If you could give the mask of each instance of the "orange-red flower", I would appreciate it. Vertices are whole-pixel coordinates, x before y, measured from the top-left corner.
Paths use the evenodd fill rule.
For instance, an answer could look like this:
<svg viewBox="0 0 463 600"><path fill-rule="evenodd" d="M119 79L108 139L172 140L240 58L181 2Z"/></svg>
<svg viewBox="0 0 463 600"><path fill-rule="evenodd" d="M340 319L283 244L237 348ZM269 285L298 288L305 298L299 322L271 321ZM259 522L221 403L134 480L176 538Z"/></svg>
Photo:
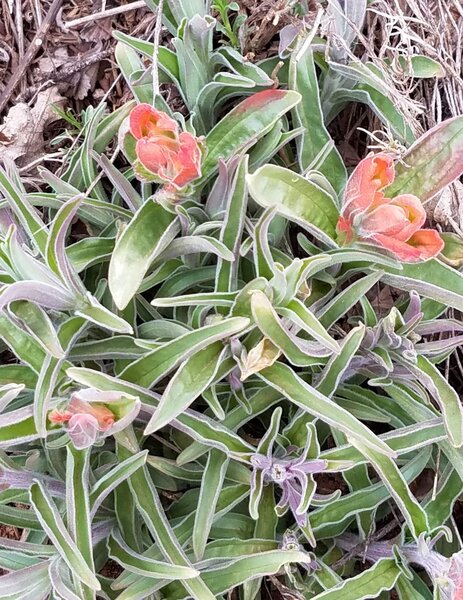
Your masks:
<svg viewBox="0 0 463 600"><path fill-rule="evenodd" d="M384 189L395 180L395 171L392 157L384 152L363 159L351 175L346 187L342 212L337 225L338 240L342 244L349 244L356 240L375 243L391 252L400 260L407 262L415 262L429 259L436 256L443 248L444 244L437 230L422 229L426 219L426 214L420 199L410 194L403 194L391 199L385 197Z"/></svg>
<svg viewBox="0 0 463 600"><path fill-rule="evenodd" d="M139 162L147 171L160 181L170 185L177 189L181 189L201 176L201 151L197 138L188 132L180 132L177 122L166 114L147 104L140 104L132 110L130 117L130 131L137 141L135 150Z"/></svg>

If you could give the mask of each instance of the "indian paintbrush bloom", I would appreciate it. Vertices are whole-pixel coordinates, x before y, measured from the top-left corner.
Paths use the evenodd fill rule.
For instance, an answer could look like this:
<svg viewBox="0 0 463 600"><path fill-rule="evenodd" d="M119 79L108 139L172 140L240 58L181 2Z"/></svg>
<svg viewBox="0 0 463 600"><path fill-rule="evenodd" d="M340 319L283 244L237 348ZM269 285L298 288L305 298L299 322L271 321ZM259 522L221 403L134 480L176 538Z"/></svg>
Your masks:
<svg viewBox="0 0 463 600"><path fill-rule="evenodd" d="M103 392L89 388L75 393L71 396L70 401L65 408L52 410L47 417L52 424L63 426L77 449L82 449L90 447L97 441L122 430L137 416L140 408L140 403L138 399L109 391Z"/></svg>
<svg viewBox="0 0 463 600"><path fill-rule="evenodd" d="M347 184L344 196L343 208L337 226L338 241L345 246L357 240L358 241L374 243L389 251L403 262L416 262L426 260L436 256L443 249L444 243L437 231L429 229L422 229L426 219L426 213L419 198L410 194L403 194L391 199L385 196L385 189L396 179L393 158L385 153L379 153L362 160L351 175Z"/></svg>
<svg viewBox="0 0 463 600"><path fill-rule="evenodd" d="M363 543L352 534L346 534L336 539L336 544L342 548L364 559L375 562L381 559L394 557L394 546L398 549L400 555L408 562L419 566L425 569L435 585L439 590L439 600L463 600L463 551L454 553L449 559L433 549L434 545L445 534L442 530L434 539L425 538L422 534L417 543L400 544L393 541L370 541Z"/></svg>
<svg viewBox="0 0 463 600"><path fill-rule="evenodd" d="M180 190L201 176L201 150L196 137L187 131L180 132L178 123L164 112L158 110L148 104L140 104L131 111L129 120L131 133L136 141L135 151L137 159L148 177L152 175L152 180L167 184L176 190ZM143 177L144 173L135 165L136 172Z"/></svg>

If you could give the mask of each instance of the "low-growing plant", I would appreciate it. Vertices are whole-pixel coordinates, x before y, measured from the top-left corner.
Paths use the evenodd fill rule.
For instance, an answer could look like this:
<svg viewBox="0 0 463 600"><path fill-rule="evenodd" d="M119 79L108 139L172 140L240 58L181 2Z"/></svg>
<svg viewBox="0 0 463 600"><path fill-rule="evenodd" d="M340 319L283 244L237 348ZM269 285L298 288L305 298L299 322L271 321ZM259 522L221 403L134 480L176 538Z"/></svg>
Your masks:
<svg viewBox="0 0 463 600"><path fill-rule="evenodd" d="M250 64L235 47L215 46L223 30L236 47L234 27L209 15L207 2L166 2L163 17L176 50L118 33L117 61L135 99L108 115L104 104L86 110L59 174L41 169L41 191L28 188L13 163L0 168L1 217L0 272L0 334L5 361L0 367L0 523L18 529L19 539L0 536L0 598L28 600L165 599L262 598L271 582L274 596L327 600L388 597L393 589L402 600L435 598L457 600L463 595L462 550L453 508L463 489L463 408L449 375L451 362L463 340L463 276L460 270L461 242L426 226L425 203L463 173L463 116L444 121L416 140L410 128L402 131L400 156L385 148L362 159L350 174L326 126L350 100L368 103L396 134L407 119L389 98L374 66L349 62L367 3L333 0L310 29L304 21L282 34L281 55ZM165 82L176 86L185 105L182 114L172 111L159 89ZM332 18L328 37L318 37L318 25ZM87 234L76 242L73 225L84 225Z"/></svg>

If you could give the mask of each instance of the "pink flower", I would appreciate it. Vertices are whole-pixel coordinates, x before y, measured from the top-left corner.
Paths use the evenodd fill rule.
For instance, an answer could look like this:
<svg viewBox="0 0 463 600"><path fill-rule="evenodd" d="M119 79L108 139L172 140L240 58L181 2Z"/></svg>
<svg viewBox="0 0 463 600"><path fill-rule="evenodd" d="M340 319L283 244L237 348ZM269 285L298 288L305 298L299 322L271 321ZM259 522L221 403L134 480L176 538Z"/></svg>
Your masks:
<svg viewBox="0 0 463 600"><path fill-rule="evenodd" d="M142 166L160 181L168 184L178 190L183 188L201 176L201 151L197 138L188 132L179 132L179 127L176 121L164 113L147 104L140 104L132 110L130 117L130 131L137 141L135 150L138 160Z"/></svg>
<svg viewBox="0 0 463 600"><path fill-rule="evenodd" d="M463 555L462 551L457 553L453 554L450 560L450 565L449 570L447 574L450 584L450 590L449 596L450 600L463 600Z"/></svg>
<svg viewBox="0 0 463 600"><path fill-rule="evenodd" d="M77 449L89 448L97 441L120 431L130 424L137 415L140 408L140 402L138 398L110 391L102 392L91 388L74 393L65 409L53 409L47 417L52 424L63 426Z"/></svg>
<svg viewBox="0 0 463 600"><path fill-rule="evenodd" d="M395 180L395 171L392 157L383 153L368 157L361 161L352 174L346 186L343 209L337 225L338 240L343 245L349 244L356 240L375 243L394 254L398 259L407 262L415 262L429 259L436 256L443 248L444 243L437 231L428 229L422 229L426 219L426 214L420 199L410 194L403 194L391 199L385 197L384 189Z"/></svg>

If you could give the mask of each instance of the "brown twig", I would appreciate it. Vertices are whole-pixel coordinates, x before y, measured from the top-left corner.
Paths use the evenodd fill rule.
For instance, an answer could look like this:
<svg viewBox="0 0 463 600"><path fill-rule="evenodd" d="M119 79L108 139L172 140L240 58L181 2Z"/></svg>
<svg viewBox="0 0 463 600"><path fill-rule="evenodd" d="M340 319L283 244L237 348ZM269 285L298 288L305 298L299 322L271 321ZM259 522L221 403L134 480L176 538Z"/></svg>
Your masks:
<svg viewBox="0 0 463 600"><path fill-rule="evenodd" d="M36 34L35 35L18 67L14 72L0 97L0 114L9 101L14 91L24 75L31 62L41 47L48 31L55 19L63 0L53 0L48 12Z"/></svg>
<svg viewBox="0 0 463 600"><path fill-rule="evenodd" d="M142 0L138 0L125 5L124 5L113 8L96 13L70 21L63 23L65 29L69 29L90 22L100 19L105 18L123 13L133 10L135 10L146 7L146 3Z"/></svg>

